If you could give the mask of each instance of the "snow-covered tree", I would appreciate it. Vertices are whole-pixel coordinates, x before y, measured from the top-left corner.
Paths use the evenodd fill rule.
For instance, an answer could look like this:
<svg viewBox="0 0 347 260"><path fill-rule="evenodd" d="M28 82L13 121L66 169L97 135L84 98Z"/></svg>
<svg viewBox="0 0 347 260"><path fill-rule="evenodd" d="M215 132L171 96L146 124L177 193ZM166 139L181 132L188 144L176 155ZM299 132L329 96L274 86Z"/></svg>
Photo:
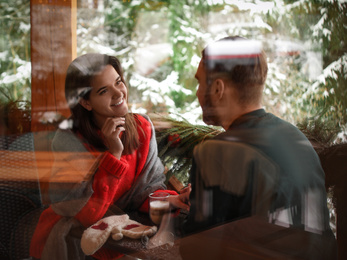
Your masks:
<svg viewBox="0 0 347 260"><path fill-rule="evenodd" d="M1 29L0 42L0 103L14 102L19 100L30 101L31 97L30 85L31 79L30 48L30 2L23 0L18 0L14 1L0 1L0 25Z"/></svg>
<svg viewBox="0 0 347 260"><path fill-rule="evenodd" d="M197 83L193 77L201 56L201 50L210 42L228 35L239 35L261 41L268 55L269 71L264 100L266 109L293 123L301 122L306 118L319 118L324 122L330 123L343 129L347 123L346 100L346 0L278 0L274 1L248 0L185 0L181 1L165 0L109 1L94 1L80 0L77 17L78 55L88 52L98 52L116 55L122 62L130 89L132 107L134 111L151 112L172 112L196 121L201 112L195 96ZM19 99L30 100L30 44L28 35L30 31L30 9L27 1L18 0L9 2L1 1L1 20L2 32L0 44L1 65L0 70L0 101L11 99Z"/></svg>

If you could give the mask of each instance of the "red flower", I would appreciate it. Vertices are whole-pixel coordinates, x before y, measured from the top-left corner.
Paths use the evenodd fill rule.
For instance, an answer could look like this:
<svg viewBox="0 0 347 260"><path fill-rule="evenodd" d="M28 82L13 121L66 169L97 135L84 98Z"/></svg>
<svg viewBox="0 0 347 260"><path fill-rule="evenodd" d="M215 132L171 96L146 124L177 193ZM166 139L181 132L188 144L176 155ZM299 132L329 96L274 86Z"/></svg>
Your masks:
<svg viewBox="0 0 347 260"><path fill-rule="evenodd" d="M181 141L181 139L180 139L178 134L172 134L168 136L168 141L172 143L171 144L170 146L174 147L178 146Z"/></svg>

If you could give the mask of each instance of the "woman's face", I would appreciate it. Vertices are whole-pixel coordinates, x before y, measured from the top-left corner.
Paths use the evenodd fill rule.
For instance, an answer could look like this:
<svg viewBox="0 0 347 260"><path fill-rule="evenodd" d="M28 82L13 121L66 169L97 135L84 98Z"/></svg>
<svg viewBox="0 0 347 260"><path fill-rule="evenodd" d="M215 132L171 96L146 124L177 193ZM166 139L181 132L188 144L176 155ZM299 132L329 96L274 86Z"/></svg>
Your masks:
<svg viewBox="0 0 347 260"><path fill-rule="evenodd" d="M122 81L120 76L117 72L111 65L107 65L104 69L94 76L91 82L92 89L90 93L89 100L81 99L81 105L88 110L92 112L97 124L101 128L105 120L110 117L123 117L127 114L128 110L127 101L127 89L125 85Z"/></svg>

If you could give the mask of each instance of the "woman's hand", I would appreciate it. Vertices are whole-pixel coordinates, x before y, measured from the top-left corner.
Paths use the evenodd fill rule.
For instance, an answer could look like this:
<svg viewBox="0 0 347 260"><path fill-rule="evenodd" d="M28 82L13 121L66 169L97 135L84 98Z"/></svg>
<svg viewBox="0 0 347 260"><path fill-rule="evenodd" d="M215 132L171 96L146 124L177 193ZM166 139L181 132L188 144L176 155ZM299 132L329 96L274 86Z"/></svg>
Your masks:
<svg viewBox="0 0 347 260"><path fill-rule="evenodd" d="M123 117L116 117L114 118L107 118L101 130L102 133L105 139L106 144L109 149L109 152L115 156L118 160L121 157L124 147L120 139L120 133L126 129L124 128L125 122L125 118Z"/></svg>
<svg viewBox="0 0 347 260"><path fill-rule="evenodd" d="M191 190L191 185L189 184L188 186L181 190L179 195L172 195L169 197L169 201L171 205L177 208L180 208L185 210L188 211L190 210L190 205L189 198Z"/></svg>

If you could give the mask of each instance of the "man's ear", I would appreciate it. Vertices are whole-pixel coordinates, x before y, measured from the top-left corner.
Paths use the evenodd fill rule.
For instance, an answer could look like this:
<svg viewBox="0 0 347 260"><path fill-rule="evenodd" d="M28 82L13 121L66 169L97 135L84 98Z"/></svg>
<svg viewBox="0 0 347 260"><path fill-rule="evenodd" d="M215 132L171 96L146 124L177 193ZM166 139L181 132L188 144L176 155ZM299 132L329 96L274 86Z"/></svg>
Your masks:
<svg viewBox="0 0 347 260"><path fill-rule="evenodd" d="M92 109L92 106L91 106L89 101L83 98L80 98L79 103L79 104L89 111L93 110Z"/></svg>
<svg viewBox="0 0 347 260"><path fill-rule="evenodd" d="M213 82L212 89L212 94L219 100L223 97L225 90L225 86L226 88L224 81L221 79L217 79Z"/></svg>

